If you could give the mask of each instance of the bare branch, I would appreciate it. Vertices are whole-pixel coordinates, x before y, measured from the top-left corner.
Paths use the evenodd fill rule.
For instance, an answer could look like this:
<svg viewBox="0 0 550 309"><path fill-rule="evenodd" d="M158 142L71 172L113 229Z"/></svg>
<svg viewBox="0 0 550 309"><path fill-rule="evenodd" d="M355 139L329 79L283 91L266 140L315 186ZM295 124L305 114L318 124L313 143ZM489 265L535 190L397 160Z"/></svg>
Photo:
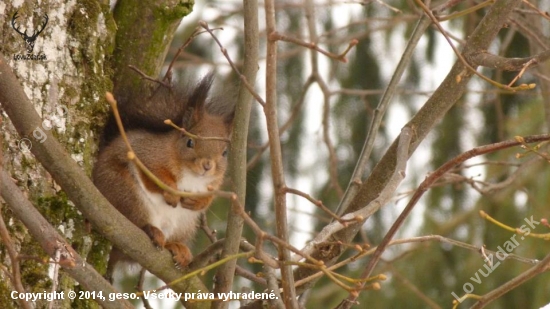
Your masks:
<svg viewBox="0 0 550 309"><path fill-rule="evenodd" d="M329 215L335 220L340 220L340 218L324 205L324 204L321 200L317 200L315 199L310 195L296 189L290 188L284 188L285 192L286 192L300 196L306 199L316 206L320 208Z"/></svg>
<svg viewBox="0 0 550 309"><path fill-rule="evenodd" d="M439 87L410 121L408 125L415 128L415 133L409 149L409 155L413 153L420 143L447 112L465 92L467 83L472 75L461 62L457 61ZM462 53L468 54L482 50L486 50L502 27L508 17L522 0L503 0L494 3L485 16L480 22L474 32L469 36ZM345 212L350 213L361 209L375 199L385 187L394 170L398 139L397 139L373 169L370 175L361 185L357 193L351 200ZM357 234L359 223L354 223L333 236L336 241L347 243ZM324 256L323 261L327 264L332 264L343 251L341 246L333 246ZM297 279L302 279L312 272L300 267L297 271ZM456 76L461 76L459 81Z"/></svg>
<svg viewBox="0 0 550 309"><path fill-rule="evenodd" d="M132 70L139 74L143 79L151 81L163 86L167 88L171 88L169 84L165 82L149 76L147 75L143 72L133 65L129 65L128 67Z"/></svg>
<svg viewBox="0 0 550 309"><path fill-rule="evenodd" d="M329 162L330 186L335 190L338 197L343 197L344 192L339 183L338 170L338 162L336 152L330 135L330 122L331 110L330 105L331 93L327 84L320 74L319 67L318 55L315 49L311 51L311 62L312 68L311 79L317 83L323 94L323 113L322 117L323 139L328 151L329 157ZM318 40L315 22L315 11L313 2L310 0L305 2L306 16L308 23L308 28L310 40L314 42ZM354 43L356 45L356 39Z"/></svg>
<svg viewBox="0 0 550 309"><path fill-rule="evenodd" d="M288 243L289 234L287 218L286 193L282 190L286 187L285 181L281 149L277 112L277 41L268 39L266 53L266 103L264 109L267 125L270 147L272 177L274 192L274 203L276 223L276 233L279 238ZM297 309L298 307L292 269L290 265L285 265L284 262L290 260L290 254L288 248L278 243L279 262L282 263L281 268L281 276L283 292L283 300L286 308L293 309ZM274 0L265 0L266 30L270 39L271 34L276 32L275 11L275 7Z"/></svg>
<svg viewBox="0 0 550 309"><path fill-rule="evenodd" d="M369 276L380 259L383 252L414 207L422 195L442 176L448 171L454 167L473 157L512 147L517 146L523 143L517 139L497 143L478 147L465 152L451 160L450 160L428 176L420 185L405 208L387 233L370 260L363 274L365 278ZM525 142L529 143L538 142L546 140L550 140L550 135L540 135L538 136L532 136L523 138Z"/></svg>
<svg viewBox="0 0 550 309"><path fill-rule="evenodd" d="M354 171L344 195L339 204L336 212L339 216L345 211L361 187L362 178L369 159L381 124L390 102L397 91L397 87L405 70L411 61L413 52L422 36L430 24L429 19L423 16L417 24L408 42L405 50L377 107L366 138L365 142L361 151L360 157L356 164Z"/></svg>
<svg viewBox="0 0 550 309"><path fill-rule="evenodd" d="M354 212L342 216L341 219L345 221L352 221L363 222L381 207L387 204L393 196L395 191L405 176L406 163L408 159L409 147L412 136L412 130L408 127L404 127L400 136L397 154L397 160L395 169L387 184L378 197L364 207ZM338 221L336 221L324 227L320 233L302 249L302 253L311 254L316 246L325 241L333 234L348 226ZM294 256L292 260L296 261L302 258L299 256Z"/></svg>
<svg viewBox="0 0 550 309"><path fill-rule="evenodd" d="M240 79L243 84L253 96L259 104L265 107L265 102L257 92L256 92L246 76L240 72L229 56L226 50L210 28L207 23L203 21L199 21L199 25L208 31L212 37L219 46L222 53L225 57L231 66L234 71L239 75Z"/></svg>
<svg viewBox="0 0 550 309"><path fill-rule="evenodd" d="M396 155L396 164L394 172L384 189L380 194L379 197L355 214L356 217L360 217L364 221L373 213L390 200L400 183L405 178L405 174L409 152L409 146L411 142L413 128L408 127L404 127L401 132ZM363 281L359 284L357 284L357 290L350 292L348 299L343 300L339 307L344 308L349 308L350 305L355 302L359 295L359 291L363 289L365 285L365 281ZM367 266L360 279L364 280L368 278L371 272ZM349 213L341 218L345 220Z"/></svg>
<svg viewBox="0 0 550 309"><path fill-rule="evenodd" d="M338 54L334 54L330 52L326 51L321 48L314 42L308 43L296 38L286 35L281 34L276 32L270 34L270 40L278 40L292 43L314 50L332 59L340 61L346 64L347 60L346 55L355 45L359 42L355 39L350 42L348 46L342 53Z"/></svg>
<svg viewBox="0 0 550 309"><path fill-rule="evenodd" d="M465 57L454 45L450 39L446 32L442 27L437 19L426 5L420 0L414 0L417 5L420 6L427 16L432 20L434 24L445 38L455 54L459 59L468 71L478 76L492 85L496 87L508 90L515 91L522 90L526 90L534 88L534 85L526 85L522 84L516 87L513 87L501 84L491 79L480 73L475 69L475 65L472 66L466 59L467 57L469 60L470 53ZM462 77L460 74L456 76L457 81L460 81Z"/></svg>
<svg viewBox="0 0 550 309"><path fill-rule="evenodd" d="M302 108L307 92L314 81L311 76L306 82L302 88L302 91L298 100L294 105L292 109L290 117L286 120L280 128L280 133L279 131L280 136L290 127ZM269 147L269 141L260 147L258 151L254 156L247 164L247 170L249 170L257 164L260 160L262 155Z"/></svg>
<svg viewBox="0 0 550 309"><path fill-rule="evenodd" d="M243 0L243 7L245 51L242 73L243 78L240 86L233 124L232 140L230 146L229 172L231 176L231 190L237 195L237 201L233 202L228 212L226 235L221 258L238 253L241 238L244 220L235 209L235 203L245 204L247 176L247 157L246 153L253 94L248 88L247 81L255 81L258 69L259 45L258 4L257 0ZM226 293L231 291L235 272L252 279L258 277L237 266L235 259L221 266L216 274L216 282L215 293ZM228 303L215 302L213 307L221 309L228 307Z"/></svg>
<svg viewBox="0 0 550 309"><path fill-rule="evenodd" d="M0 192L2 197L8 204L18 219L22 221L28 229L30 233L38 242L47 254L53 258L57 252L60 252L60 258L59 263L67 273L89 291L102 291L106 294L117 292L95 269L79 256L77 252L73 250L70 244L62 237L32 205L12 181L9 175L4 171L0 169ZM97 298L96 301L106 308L134 308L127 300L121 300L114 302Z"/></svg>
<svg viewBox="0 0 550 309"><path fill-rule="evenodd" d="M139 278L138 283L136 287L136 290L139 292L137 293L142 293L144 290L143 286L145 279L146 269L142 267L139 274ZM145 309L152 309L152 308L147 298L143 297L140 299L142 299L143 305Z"/></svg>
<svg viewBox="0 0 550 309"><path fill-rule="evenodd" d="M550 50L547 50L535 56L524 58L508 58L492 54L488 52L484 51L474 54L469 58L473 65L477 65L491 68L495 69L499 69L507 71L519 71L525 69L527 66L531 68L535 67L544 62L550 58Z"/></svg>

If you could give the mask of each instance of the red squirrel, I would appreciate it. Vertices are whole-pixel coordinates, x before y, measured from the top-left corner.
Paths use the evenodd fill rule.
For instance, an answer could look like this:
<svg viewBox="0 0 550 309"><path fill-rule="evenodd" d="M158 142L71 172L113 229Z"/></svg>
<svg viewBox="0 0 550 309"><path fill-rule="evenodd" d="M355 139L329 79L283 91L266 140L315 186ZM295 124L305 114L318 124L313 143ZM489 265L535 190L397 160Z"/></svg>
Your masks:
<svg viewBox="0 0 550 309"><path fill-rule="evenodd" d="M216 102L207 99L212 82L212 75L205 77L192 91L185 92L175 89L167 89L163 86L154 91L150 98L138 106L135 102L119 102L121 117L127 131L128 139L136 155L150 171L171 188L192 193L202 193L218 189L222 183L227 166L227 160L228 140L231 133L234 109L224 102ZM126 217L145 232L156 246L168 249L179 266L186 267L192 259L192 255L186 244L192 239L196 230L200 214L205 211L212 202L213 196L193 197L182 197L171 194L163 190L152 181L134 164L127 157L128 150L121 136L113 131L113 119L112 114L106 126L97 161L93 170L93 181L102 194ZM112 273L116 263L122 260L130 260L115 246L110 255L106 277L112 280ZM195 138L162 124L165 119L170 119L176 124L196 136ZM140 99L134 94L134 101ZM214 137L222 139L202 139Z"/></svg>

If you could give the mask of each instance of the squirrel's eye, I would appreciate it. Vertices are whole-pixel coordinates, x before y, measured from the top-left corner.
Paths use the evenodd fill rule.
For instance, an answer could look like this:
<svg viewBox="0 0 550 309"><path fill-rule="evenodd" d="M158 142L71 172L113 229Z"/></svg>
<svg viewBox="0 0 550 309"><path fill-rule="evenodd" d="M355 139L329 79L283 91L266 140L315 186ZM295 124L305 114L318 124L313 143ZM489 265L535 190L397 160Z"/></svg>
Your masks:
<svg viewBox="0 0 550 309"><path fill-rule="evenodd" d="M223 157L227 157L228 151L229 150L225 149L222 154Z"/></svg>
<svg viewBox="0 0 550 309"><path fill-rule="evenodd" d="M188 148L194 148L194 143L193 139L190 138L187 142L187 144L186 144Z"/></svg>

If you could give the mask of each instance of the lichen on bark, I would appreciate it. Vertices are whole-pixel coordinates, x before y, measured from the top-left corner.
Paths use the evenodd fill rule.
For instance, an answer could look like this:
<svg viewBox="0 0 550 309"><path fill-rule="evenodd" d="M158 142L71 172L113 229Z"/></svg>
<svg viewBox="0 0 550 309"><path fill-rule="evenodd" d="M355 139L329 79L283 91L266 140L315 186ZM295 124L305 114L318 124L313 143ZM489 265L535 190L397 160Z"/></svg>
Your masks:
<svg viewBox="0 0 550 309"><path fill-rule="evenodd" d="M0 5L0 24L2 33L0 51L5 55L28 96L45 122L35 130L51 130L53 134L87 173L91 173L98 140L108 109L104 96L106 91L113 91L114 81L130 80L136 76L127 77L127 64L148 64L143 71L156 77L161 68L172 37L182 17L192 10L193 1L119 1L115 12L111 11L107 0L72 0L67 2L43 1L39 3L28 1L22 4L7 3ZM68 240L72 247L100 272L104 271L110 244L104 237L93 231L77 209L29 151L19 148L21 138L28 138L31 145L42 142L35 136L19 136L4 113L2 113L1 133L3 138L2 148L7 159L4 166L18 182L19 187L28 194L30 200L47 220ZM20 18L32 31L32 25L37 25L44 14L49 16L49 22L36 41L35 52L46 54L47 61L16 61L12 55L24 52L22 39L9 25L15 11L19 12ZM3 216L15 236L14 242L21 252L40 259L47 259L46 255L37 242L32 239L22 224L11 215L9 208L2 205ZM32 259L24 261L23 284L28 291L42 292L51 288L51 280L48 275L49 265ZM5 284L0 284L0 308L13 308L18 306L9 296L12 288L8 280L2 280ZM78 290L79 286L66 273L62 272L59 278L59 290ZM99 307L92 301L56 303L59 307L92 308ZM0 264L9 265L9 259L4 248L0 248ZM60 113L60 108L66 108L67 113ZM137 44L142 48L135 49L133 44Z"/></svg>
<svg viewBox="0 0 550 309"><path fill-rule="evenodd" d="M0 50L6 57L26 92L44 121L35 131L39 135L41 131L50 130L85 171L90 175L97 146L97 133L107 108L103 93L112 90L112 73L107 60L114 49L114 32L116 28L108 4L103 1L79 0L66 2L46 1L39 3L26 2L16 7L13 1L0 6L0 21L3 33ZM27 138L31 143L41 143L40 139L32 136L18 136L8 118L2 113L1 133L4 141L2 148L6 158L4 167L18 182L20 189L28 193L29 198L42 214L73 246L77 252L89 257L87 262L104 271L109 244L102 236L87 230L83 218L58 185L54 183L49 175L31 153L19 147L22 138ZM11 19L16 10L19 16L18 20L23 28L37 25L44 14L48 14L49 22L37 38L34 49L34 54L45 54L47 60L15 61L13 55L25 53L22 39L11 27ZM19 221L14 219L6 206L2 205L4 218L9 228L13 228L13 240L20 253L34 258L45 259L46 255L37 242L33 240ZM24 259L21 268L23 284L28 291L42 292L51 289L51 280L48 275L49 264L40 263L33 259ZM18 305L9 297L12 287L6 277L1 279L7 284L0 285L0 308L12 308ZM61 271L59 283L61 290L75 289L75 282ZM10 265L4 248L0 246L1 264ZM59 303L60 308L68 305Z"/></svg>

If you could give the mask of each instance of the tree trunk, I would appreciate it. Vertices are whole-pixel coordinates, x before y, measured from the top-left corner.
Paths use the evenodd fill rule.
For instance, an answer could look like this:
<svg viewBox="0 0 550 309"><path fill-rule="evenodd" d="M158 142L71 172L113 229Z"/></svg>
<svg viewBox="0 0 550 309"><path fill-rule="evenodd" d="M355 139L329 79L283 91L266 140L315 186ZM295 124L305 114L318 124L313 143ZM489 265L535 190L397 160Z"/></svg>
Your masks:
<svg viewBox="0 0 550 309"><path fill-rule="evenodd" d="M133 77L129 74L128 65L133 64L147 74L157 76L160 70L171 39L182 17L190 12L193 2L177 1L118 1L114 14L107 1L92 1L82 0L65 3L43 0L40 4L28 1L17 7L11 2L0 4L1 50L43 122L27 136L18 135L9 119L2 112L1 133L4 161L3 168L13 177L20 189L27 193L30 200L40 212L87 262L93 265L97 271L104 274L110 243L93 229L60 187L29 151L33 146L46 140L46 131L50 131L88 175L91 173L100 132L109 107L104 98L107 91L113 91L114 82L120 87L131 87L131 81L140 77L135 73ZM20 257L25 256L21 261L21 280L26 292L52 291L52 284L58 284L58 291L79 291L82 286L62 271L56 283L48 273L51 264L40 262L50 259L20 221L15 219L11 210L2 204L2 216ZM0 272L0 308L16 308L18 303L9 296L13 288L5 272ZM65 296L65 300L55 301L55 307L66 308L83 301L83 307L99 307L93 300L70 300ZM8 267L12 264L4 246L0 246L1 264ZM34 39L34 46L31 54L23 35L28 41ZM39 302L36 307L41 307L50 302Z"/></svg>

